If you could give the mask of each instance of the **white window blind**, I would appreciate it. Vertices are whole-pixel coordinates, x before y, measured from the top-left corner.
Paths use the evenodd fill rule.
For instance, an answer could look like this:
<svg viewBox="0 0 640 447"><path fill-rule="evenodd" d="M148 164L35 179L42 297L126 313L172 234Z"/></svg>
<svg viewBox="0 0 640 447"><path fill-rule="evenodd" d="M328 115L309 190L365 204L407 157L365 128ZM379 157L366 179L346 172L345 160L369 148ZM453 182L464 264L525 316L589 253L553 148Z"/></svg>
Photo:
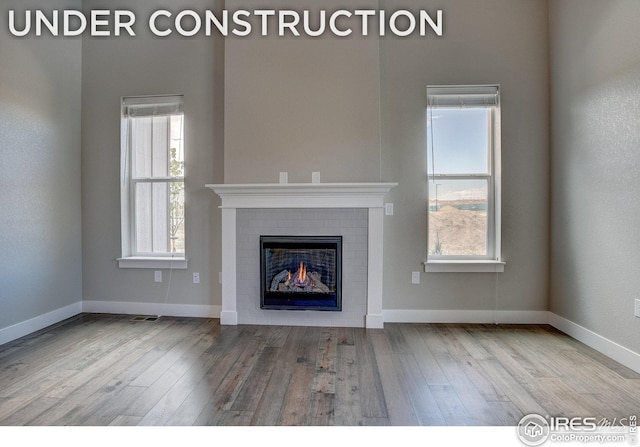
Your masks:
<svg viewBox="0 0 640 447"><path fill-rule="evenodd" d="M183 100L182 96L163 96L161 97L153 96L147 97L131 97L123 99L123 115L126 117L143 117L162 116L179 115L183 114Z"/></svg>
<svg viewBox="0 0 640 447"><path fill-rule="evenodd" d="M429 107L443 108L452 107L486 107L499 105L499 87L496 85L480 85L478 86L431 86L427 87L427 98Z"/></svg>

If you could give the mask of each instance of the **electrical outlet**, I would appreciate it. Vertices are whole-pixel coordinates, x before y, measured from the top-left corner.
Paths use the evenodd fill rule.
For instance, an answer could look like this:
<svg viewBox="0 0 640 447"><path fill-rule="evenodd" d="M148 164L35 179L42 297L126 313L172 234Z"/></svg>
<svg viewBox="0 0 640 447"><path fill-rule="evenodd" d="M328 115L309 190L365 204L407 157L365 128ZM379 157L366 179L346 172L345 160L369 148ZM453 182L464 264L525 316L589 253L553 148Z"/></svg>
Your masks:
<svg viewBox="0 0 640 447"><path fill-rule="evenodd" d="M635 299L635 310L634 314L636 318L637 317L640 318L640 299Z"/></svg>
<svg viewBox="0 0 640 447"><path fill-rule="evenodd" d="M222 272L219 272L218 279L218 283L221 284L223 283L222 276Z"/></svg>
<svg viewBox="0 0 640 447"><path fill-rule="evenodd" d="M162 281L162 271L154 271L154 282L161 283Z"/></svg>
<svg viewBox="0 0 640 447"><path fill-rule="evenodd" d="M412 272L412 284L420 284L420 272Z"/></svg>
<svg viewBox="0 0 640 447"><path fill-rule="evenodd" d="M200 282L200 277L199 272L193 272L193 283L195 284L199 284Z"/></svg>
<svg viewBox="0 0 640 447"><path fill-rule="evenodd" d="M312 183L316 184L319 183L320 183L320 172L312 172Z"/></svg>
<svg viewBox="0 0 640 447"><path fill-rule="evenodd" d="M384 204L385 210L385 215L392 215L394 214L394 210L393 203L386 203Z"/></svg>

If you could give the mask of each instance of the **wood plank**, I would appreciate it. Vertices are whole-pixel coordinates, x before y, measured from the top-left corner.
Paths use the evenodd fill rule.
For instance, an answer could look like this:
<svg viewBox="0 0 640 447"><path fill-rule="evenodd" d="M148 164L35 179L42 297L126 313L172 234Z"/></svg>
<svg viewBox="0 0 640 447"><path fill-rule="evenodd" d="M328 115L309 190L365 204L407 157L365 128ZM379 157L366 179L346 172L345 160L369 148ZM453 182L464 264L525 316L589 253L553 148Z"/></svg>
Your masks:
<svg viewBox="0 0 640 447"><path fill-rule="evenodd" d="M401 328L405 340L409 347L411 352L415 358L419 368L426 380L427 384L432 385L448 385L448 380L442 369L439 365L433 353L426 344L416 329L416 325L409 324L407 325L402 325Z"/></svg>
<svg viewBox="0 0 640 447"><path fill-rule="evenodd" d="M310 401L314 379L317 352L318 340L321 331L317 328L306 328L298 344L296 354L296 364L289 366L293 368L288 388L283 402L278 425L309 425L310 415Z"/></svg>
<svg viewBox="0 0 640 447"><path fill-rule="evenodd" d="M429 345L437 362L445 375L448 383L453 387L457 395L464 406L468 414L477 425L498 425L498 418L490 411L491 407L480 392L476 385L471 380L461 365L448 351L444 340L439 337L438 332L433 325L427 325L418 327L419 334L424 337L425 343Z"/></svg>
<svg viewBox="0 0 640 447"><path fill-rule="evenodd" d="M452 347L455 346L456 350L462 354L470 357L475 360L485 360L494 358L493 354L486 350L484 346L479 342L475 334L478 330L473 330L474 326L466 324L460 325L447 324L445 326L448 330L453 342Z"/></svg>
<svg viewBox="0 0 640 447"><path fill-rule="evenodd" d="M338 425L351 426L364 425L362 412L360 404L360 397L361 389L358 377L358 369L356 361L356 347L352 344L338 344L337 349L336 380L335 381L335 417L334 421Z"/></svg>
<svg viewBox="0 0 640 447"><path fill-rule="evenodd" d="M140 385L138 379L131 382L130 386L135 387L142 387L146 389L127 409L124 414L131 416L137 416L144 418L162 399L176 384L183 375L187 373L193 364L193 360L189 359L189 352L192 348L197 347L197 340L191 340L187 343L180 342L177 346L181 346L182 352L172 352L171 358L176 357L172 362L166 360L168 356L164 356L154 365L162 364L162 367L167 369L161 370L156 380L150 385L145 387ZM200 345L200 349L205 350Z"/></svg>
<svg viewBox="0 0 640 447"><path fill-rule="evenodd" d="M266 326L267 330L265 335L265 339L264 343L265 347L273 347L282 348L285 344L291 330L291 326ZM257 333L256 336L260 336Z"/></svg>
<svg viewBox="0 0 640 447"><path fill-rule="evenodd" d="M137 426L141 418L139 417L123 415L121 415L114 418L114 420L108 425L113 426Z"/></svg>
<svg viewBox="0 0 640 447"><path fill-rule="evenodd" d="M191 361L184 359L186 365L193 364L177 381L169 390L140 421L139 425L163 425L167 423L190 394L200 382L208 370L213 366L215 359L208 355L204 355L204 352L216 338L212 336L205 336L198 342L190 352L193 355L201 355L196 359Z"/></svg>
<svg viewBox="0 0 640 447"><path fill-rule="evenodd" d="M354 335L354 328L339 327L341 328L336 328L337 332L337 341L338 345L348 345L352 346L355 344Z"/></svg>
<svg viewBox="0 0 640 447"><path fill-rule="evenodd" d="M274 369L274 373L271 374L262 394L251 421L251 425L266 426L276 425L280 419L285 396L286 396L292 374L292 365L297 364L298 356L298 351L297 346L305 331L305 327L294 327L290 331L283 347L276 354Z"/></svg>
<svg viewBox="0 0 640 447"><path fill-rule="evenodd" d="M0 421L0 425L5 426L11 426L24 425L26 421L30 421L60 404L60 399L44 397L41 396L20 407L17 411L9 415L4 419ZM4 406L2 400L0 400L0 407Z"/></svg>
<svg viewBox="0 0 640 447"><path fill-rule="evenodd" d="M125 386L120 388L107 399L101 403L96 410L86 416L78 425L87 426L103 426L114 425L113 421L120 417L125 418L135 418L136 424L143 418L139 417L126 416L125 413L127 409L132 403L136 401L146 389L142 387Z"/></svg>
<svg viewBox="0 0 640 447"><path fill-rule="evenodd" d="M416 353L406 339L400 325L394 324L390 324L386 330L389 350L387 354L392 356L401 381L406 389L410 400L420 425L445 425L445 420L435 399L419 364L416 357L420 357L421 352Z"/></svg>
<svg viewBox="0 0 640 447"><path fill-rule="evenodd" d="M292 365L293 369L285 398L283 402L279 420L277 424L287 426L296 426L307 425L310 418L309 414L313 380L315 371L308 365L300 364Z"/></svg>
<svg viewBox="0 0 640 447"><path fill-rule="evenodd" d="M0 421L5 419L28 405L34 400L40 397L51 387L64 382L67 378L72 376L76 372L62 369L60 370L53 370L47 377L42 377L36 373L37 379L32 381L32 386L26 389L21 393L5 399L2 403L2 407L0 407Z"/></svg>
<svg viewBox="0 0 640 447"><path fill-rule="evenodd" d="M413 355L407 354L397 354L395 360L396 370L403 385L408 395L412 407L420 425L432 426L433 425L446 425L446 420L435 398L432 393L431 388L422 374L418 365Z"/></svg>
<svg viewBox="0 0 640 447"><path fill-rule="evenodd" d="M613 371L620 376L625 379L640 380L640 374L599 352L589 347L583 343L552 327L549 326L545 328L552 338L554 343L563 343L578 352L587 357L592 361L605 367Z"/></svg>
<svg viewBox="0 0 640 447"><path fill-rule="evenodd" d="M384 394L385 405L388 412L388 417L392 425L419 425L419 420L413 407L408 391L404 385L395 364L392 352L385 334L381 331L372 331L370 335L372 342L377 368L379 372Z"/></svg>
<svg viewBox="0 0 640 447"><path fill-rule="evenodd" d="M528 412L570 417L585 415L611 421L634 414L640 406L640 375L546 325L388 324L385 329L282 327L270 326L220 326L218 320L163 317L156 322L134 323L128 315L82 315L0 347L0 425L323 425L416 425L425 424L464 425L514 425Z"/></svg>
<svg viewBox="0 0 640 447"><path fill-rule="evenodd" d="M244 426L249 425L251 420L253 416L253 412L249 411L235 411L231 410L229 411L225 411L221 417L218 425L223 426Z"/></svg>
<svg viewBox="0 0 640 447"><path fill-rule="evenodd" d="M321 335L318 343L316 363L315 367L316 371L312 387L312 391L318 393L335 394L336 367L337 359L337 330L334 328L322 328Z"/></svg>
<svg viewBox="0 0 640 447"><path fill-rule="evenodd" d="M216 389L203 413L198 417L198 424L205 425L217 425L223 416L225 412L230 410L236 397L239 393L243 383L249 375L254 365L264 346L254 340L250 343L244 343L244 348L219 385ZM253 336L247 335L241 339L248 340L249 337L254 338Z"/></svg>
<svg viewBox="0 0 640 447"><path fill-rule="evenodd" d="M444 423L437 425L458 426L475 425L473 420L467 412L465 407L459 398L454 387L450 385L432 385L428 387L433 397L434 402L437 406L439 414Z"/></svg>
<svg viewBox="0 0 640 447"><path fill-rule="evenodd" d="M405 339L404 334L401 329L401 325L399 324L390 323L385 325L385 333L389 346L392 347L394 353L398 355L407 354L405 355L412 354L411 349Z"/></svg>
<svg viewBox="0 0 640 447"><path fill-rule="evenodd" d="M480 364L490 380L496 383L514 405L525 414L534 413L542 415L550 414L540 403L540 402L513 378L502 366L497 360L481 360Z"/></svg>
<svg viewBox="0 0 640 447"><path fill-rule="evenodd" d="M308 425L317 426L330 426L335 425L335 394L324 393L320 392L312 392L310 406L310 417Z"/></svg>
<svg viewBox="0 0 640 447"><path fill-rule="evenodd" d="M589 416L593 416L595 409L588 406L583 398L579 395L575 393L566 385L562 379L556 378L536 378L533 382L522 385L531 395L535 395L542 405L548 411L550 415L564 415L581 416L585 417Z"/></svg>
<svg viewBox="0 0 640 447"><path fill-rule="evenodd" d="M59 399L60 403L51 410L44 413L29 423L35 425L77 425L103 405L108 397L102 390L107 380L112 374L116 374L143 357L143 351L135 349L128 352L127 356L121 358L119 362L109 365L102 370L90 368L86 370L92 374L82 375L82 380L76 381L78 374L71 377L69 381L74 384L73 390L68 392L68 388L58 386L51 389L45 396ZM59 390L66 390L63 394L54 393ZM97 376L93 373L100 372Z"/></svg>
<svg viewBox="0 0 640 447"><path fill-rule="evenodd" d="M435 329L442 337L441 339L444 349L446 349L451 359L455 359L455 368L459 367L462 371L475 387L486 402L493 401L504 401L508 399L500 388L496 386L496 383L490 380L482 373L479 358L488 359L494 357L486 352L483 348L480 354L477 351L475 359L468 351L458 340L458 336L451 331L449 325L436 325ZM458 334L464 335L458 330Z"/></svg>
<svg viewBox="0 0 640 447"><path fill-rule="evenodd" d="M212 365L208 370L203 368L206 372L171 417L167 420L166 425L204 425L196 423L212 399L213 395L244 349L244 339L242 330L236 327L225 327L216 339L216 343L205 351Z"/></svg>
<svg viewBox="0 0 640 447"><path fill-rule="evenodd" d="M358 382L360 385L360 403L362 414L365 418L387 418L388 415L382 383L370 336L375 331L355 330L354 336L356 351L356 362L358 374Z"/></svg>
<svg viewBox="0 0 640 447"><path fill-rule="evenodd" d="M497 328L491 331L487 330L477 333L477 338L484 348L494 356L514 377L520 383L526 383L537 377L552 377L549 373L540 369L526 358L521 355L507 343L502 339L495 336L496 331L502 331L502 329ZM511 336L517 336L512 333Z"/></svg>
<svg viewBox="0 0 640 447"><path fill-rule="evenodd" d="M49 376L57 374L62 369L70 371L77 370L70 359L83 354L93 346L88 342L99 336L88 330L89 333L61 333L59 338L55 338L43 346L33 347L27 350L23 356L19 356L20 364L30 368L31 373L27 375L23 374L21 369L15 368L13 373L2 374L0 381L0 397L8 397L19 394L24 394L25 390L33 390L33 385L48 381ZM100 320L99 330L94 331L108 340L112 334L108 329L116 323L110 318ZM50 347L52 351L46 351L46 346ZM32 369L32 365L38 365L38 367ZM80 330L75 325L73 329Z"/></svg>
<svg viewBox="0 0 640 447"><path fill-rule="evenodd" d="M255 363L246 379L242 385L230 409L236 412L241 411L252 415L258 406L261 397L268 383L275 368L278 351L282 348L269 346L264 348L257 358Z"/></svg>
<svg viewBox="0 0 640 447"><path fill-rule="evenodd" d="M337 344L338 340L337 335L337 330L334 328L323 328L321 334L318 345L318 351L316 361L316 368L325 371L335 372L336 354Z"/></svg>
<svg viewBox="0 0 640 447"><path fill-rule="evenodd" d="M521 411L511 402L488 402L489 410L495 421L487 425L498 426L516 426L525 414Z"/></svg>
<svg viewBox="0 0 640 447"><path fill-rule="evenodd" d="M181 333L181 337L175 337L176 342L167 352L131 383L132 386L138 386L149 387L159 379L161 375L175 363L199 341L201 337L211 331L210 325L192 333L187 332Z"/></svg>

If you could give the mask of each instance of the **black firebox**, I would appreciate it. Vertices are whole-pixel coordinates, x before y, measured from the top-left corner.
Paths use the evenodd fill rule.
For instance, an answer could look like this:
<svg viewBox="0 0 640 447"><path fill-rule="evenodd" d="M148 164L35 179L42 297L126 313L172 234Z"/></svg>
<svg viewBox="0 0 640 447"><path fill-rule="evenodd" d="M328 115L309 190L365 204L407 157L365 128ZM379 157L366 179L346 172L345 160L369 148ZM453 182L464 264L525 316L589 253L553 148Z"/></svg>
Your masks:
<svg viewBox="0 0 640 447"><path fill-rule="evenodd" d="M340 311L342 307L341 293L342 277L342 236L260 236L261 267L261 297L260 308L268 309Z"/></svg>

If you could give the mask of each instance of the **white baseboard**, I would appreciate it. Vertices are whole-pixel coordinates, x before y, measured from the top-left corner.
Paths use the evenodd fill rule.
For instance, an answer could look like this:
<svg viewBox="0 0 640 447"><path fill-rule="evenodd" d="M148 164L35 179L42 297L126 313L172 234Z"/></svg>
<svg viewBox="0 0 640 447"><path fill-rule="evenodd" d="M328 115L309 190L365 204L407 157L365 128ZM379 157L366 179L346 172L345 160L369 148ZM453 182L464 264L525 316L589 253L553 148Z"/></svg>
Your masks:
<svg viewBox="0 0 640 447"><path fill-rule="evenodd" d="M383 314L367 314L365 318L365 327L374 329L377 328L383 328L384 321L384 317Z"/></svg>
<svg viewBox="0 0 640 447"><path fill-rule="evenodd" d="M607 356L640 374L640 354L629 349L565 318L551 312L549 312L549 324L577 340Z"/></svg>
<svg viewBox="0 0 640 447"><path fill-rule="evenodd" d="M125 302L119 301L82 301L82 312L93 313L119 314L134 315L155 315L181 317L208 318L220 318L221 306L211 305L200 305L157 303Z"/></svg>
<svg viewBox="0 0 640 447"><path fill-rule="evenodd" d="M411 323L464 323L487 324L548 324L548 311L516 311L468 310L404 310L388 309L383 311L384 322Z"/></svg>
<svg viewBox="0 0 640 447"><path fill-rule="evenodd" d="M237 325L238 323L238 315L236 311L221 311L220 314L220 320L221 325Z"/></svg>
<svg viewBox="0 0 640 447"><path fill-rule="evenodd" d="M0 329L0 345L4 344L35 332L74 316L82 312L82 302L77 302L30 319L2 329Z"/></svg>

